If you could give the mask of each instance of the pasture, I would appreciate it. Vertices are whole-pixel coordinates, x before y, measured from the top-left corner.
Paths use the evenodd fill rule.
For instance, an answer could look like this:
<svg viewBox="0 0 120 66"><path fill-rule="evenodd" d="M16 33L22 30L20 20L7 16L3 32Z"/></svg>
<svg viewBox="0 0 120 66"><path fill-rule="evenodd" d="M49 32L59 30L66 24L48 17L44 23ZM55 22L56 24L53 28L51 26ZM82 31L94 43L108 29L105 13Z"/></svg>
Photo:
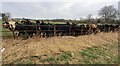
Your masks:
<svg viewBox="0 0 120 66"><path fill-rule="evenodd" d="M69 36L56 37L42 38L33 37L31 38L26 40L18 39L12 39L7 38L2 40L3 46L5 49L5 51L3 51L3 64L114 64L118 63L118 34L117 32L113 32L105 33L101 32L94 35L93 34L89 35L77 36L79 37Z"/></svg>
<svg viewBox="0 0 120 66"><path fill-rule="evenodd" d="M34 36L30 38L24 40L23 37L16 37L18 38L14 39L12 33L9 29L3 28L2 29L2 33L3 39L2 41L3 45L3 49L4 47L5 49L3 52L3 57L2 55L3 60L3 64L114 64L118 63L118 35L117 31L102 32L102 31L95 34L91 33L93 34L80 35L74 36L68 35L70 36L64 36L66 35L60 36L44 37L40 37L37 35ZM54 24L64 24L66 23L58 22L48 22L53 25Z"/></svg>
<svg viewBox="0 0 120 66"><path fill-rule="evenodd" d="M8 29L2 27L2 20L0 20L0 31L1 35L0 36L7 37L11 37L12 36L12 32Z"/></svg>

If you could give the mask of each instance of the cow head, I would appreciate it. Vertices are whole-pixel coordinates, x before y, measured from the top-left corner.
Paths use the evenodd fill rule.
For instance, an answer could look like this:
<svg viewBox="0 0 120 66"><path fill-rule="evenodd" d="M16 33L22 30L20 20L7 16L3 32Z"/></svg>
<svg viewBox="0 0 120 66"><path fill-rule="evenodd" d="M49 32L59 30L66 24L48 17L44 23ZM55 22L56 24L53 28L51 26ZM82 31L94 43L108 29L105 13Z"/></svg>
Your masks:
<svg viewBox="0 0 120 66"><path fill-rule="evenodd" d="M3 25L4 28L9 28L10 26L9 27L9 22L4 22Z"/></svg>
<svg viewBox="0 0 120 66"><path fill-rule="evenodd" d="M11 21L9 22L4 22L3 25L4 28L7 28L11 30L14 30L16 25L14 24L17 22L13 22Z"/></svg>

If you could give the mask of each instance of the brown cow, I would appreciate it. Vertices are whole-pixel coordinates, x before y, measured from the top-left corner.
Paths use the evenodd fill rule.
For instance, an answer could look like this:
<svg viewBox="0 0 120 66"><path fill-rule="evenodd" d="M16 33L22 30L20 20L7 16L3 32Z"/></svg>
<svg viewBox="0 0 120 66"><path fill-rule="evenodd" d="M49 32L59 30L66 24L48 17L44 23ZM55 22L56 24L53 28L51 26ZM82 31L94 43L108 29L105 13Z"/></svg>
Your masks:
<svg viewBox="0 0 120 66"><path fill-rule="evenodd" d="M89 24L87 25L88 33L89 34L95 33L93 34L97 33L97 25L93 24Z"/></svg>

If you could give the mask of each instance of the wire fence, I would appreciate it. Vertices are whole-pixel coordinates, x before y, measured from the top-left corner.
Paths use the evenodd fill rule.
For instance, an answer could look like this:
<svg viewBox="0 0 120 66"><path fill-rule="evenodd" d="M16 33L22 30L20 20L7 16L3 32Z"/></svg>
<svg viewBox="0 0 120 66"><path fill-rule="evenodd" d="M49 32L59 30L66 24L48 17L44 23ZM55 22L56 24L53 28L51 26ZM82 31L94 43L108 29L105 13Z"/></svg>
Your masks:
<svg viewBox="0 0 120 66"><path fill-rule="evenodd" d="M66 25L62 26L64 25L16 25L21 27L17 28L20 30L18 30L20 34L20 31L22 33L26 33L24 32L33 34L37 36L74 36L85 35L90 33L91 35L93 32L93 30L91 31L86 30L87 26L86 28L86 25L82 26L84 25L78 26ZM7 31L2 30L1 33L2 31L2 36L0 37L12 37L16 38L17 36L16 35L16 31L5 30ZM26 26L28 28L29 26L30 29L26 29ZM105 29L104 27L103 29ZM24 29L21 29L22 28Z"/></svg>

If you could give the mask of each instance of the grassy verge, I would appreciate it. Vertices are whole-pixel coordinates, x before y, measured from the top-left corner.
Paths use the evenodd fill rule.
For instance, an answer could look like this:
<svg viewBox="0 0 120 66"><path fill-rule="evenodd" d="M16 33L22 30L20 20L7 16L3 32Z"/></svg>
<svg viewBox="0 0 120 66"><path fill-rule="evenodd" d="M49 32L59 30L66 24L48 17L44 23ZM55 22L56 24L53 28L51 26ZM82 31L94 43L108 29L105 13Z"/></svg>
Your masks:
<svg viewBox="0 0 120 66"><path fill-rule="evenodd" d="M44 56L32 56L27 59L24 59L24 61L21 59L20 61L12 62L13 64L16 63L20 63L27 64L25 63L30 64L38 64L40 63L47 64L45 63L50 64L117 64L118 62L118 55L117 50L118 46L117 46L118 44L116 43L112 43L114 44L108 44L101 46L97 46L88 48L75 52L65 51L61 53L58 55L51 55L47 54L49 55L42 57Z"/></svg>
<svg viewBox="0 0 120 66"><path fill-rule="evenodd" d="M43 62L54 63L56 64L57 63L61 63L68 64L70 59L71 59L72 55L71 52L64 52L59 55L57 56L50 56L46 58L43 58L39 61Z"/></svg>
<svg viewBox="0 0 120 66"><path fill-rule="evenodd" d="M83 59L79 59L79 63L83 63L87 64L85 63L90 64L111 64L118 63L118 51L117 53L118 48L117 43L115 44L109 44L105 46L96 47L88 48L79 52L80 56L80 58L81 58Z"/></svg>

